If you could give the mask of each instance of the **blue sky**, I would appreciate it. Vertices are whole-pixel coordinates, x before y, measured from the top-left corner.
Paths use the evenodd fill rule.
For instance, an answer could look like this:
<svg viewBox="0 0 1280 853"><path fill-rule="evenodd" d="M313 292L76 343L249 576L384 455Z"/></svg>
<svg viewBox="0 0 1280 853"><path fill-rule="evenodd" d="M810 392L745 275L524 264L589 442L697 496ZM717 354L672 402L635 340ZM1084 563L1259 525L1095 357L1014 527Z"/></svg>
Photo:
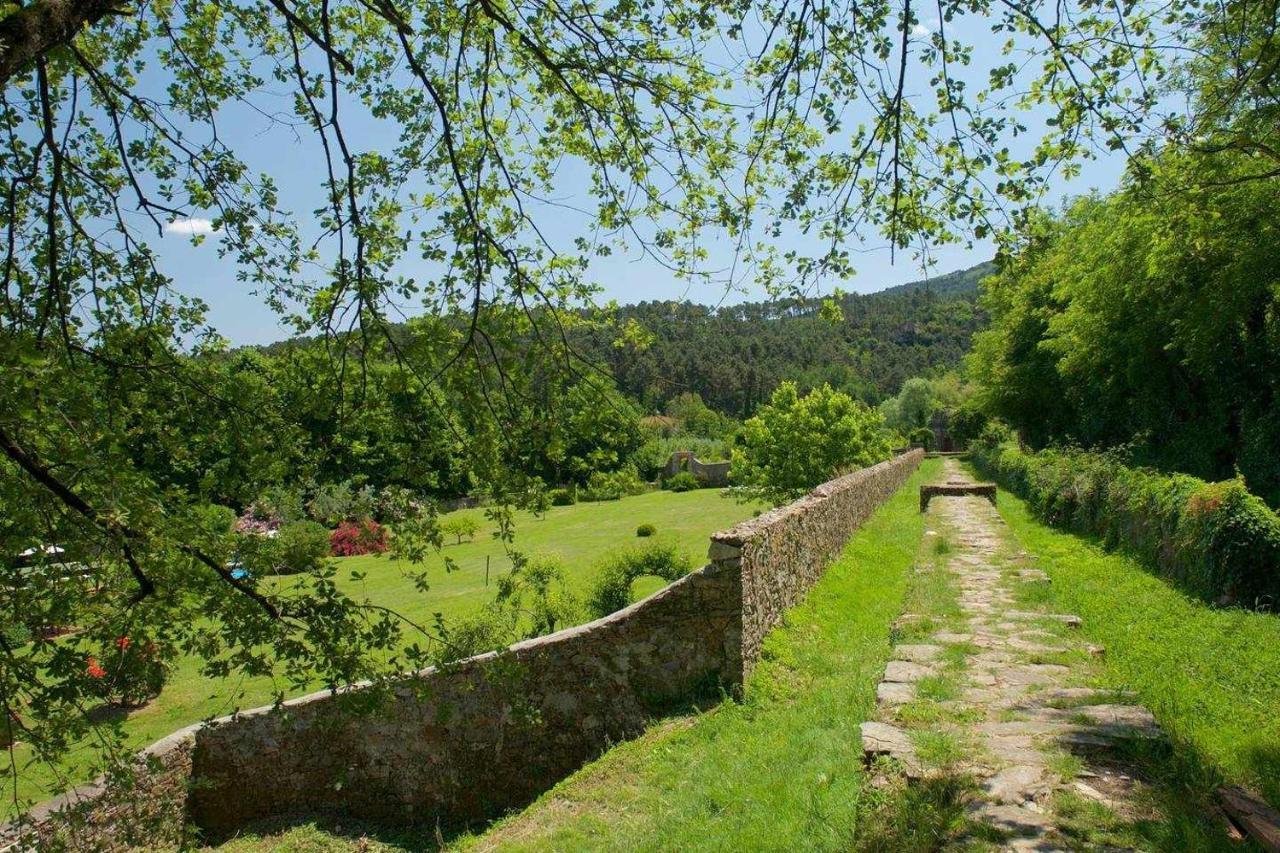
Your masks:
<svg viewBox="0 0 1280 853"><path fill-rule="evenodd" d="M204 229L198 219L153 243L164 268L183 292L202 298L210 307L208 318L212 326L235 345L265 343L289 336L277 316L237 279L233 260L219 258L214 240L192 246L189 231ZM220 134L254 169L269 173L279 185L286 206L299 219L305 237L309 231L306 219L319 202L324 166L316 143L304 128L298 132L271 126L260 113L232 108L224 113ZM712 304L764 299L763 289L750 287L729 293L714 285L698 285L676 279L668 269L636 252L623 251L594 261L588 276L603 289L602 299L626 303L657 299L683 299ZM870 292L925 277L926 272L910 252L899 251L893 261L884 243L872 240L851 248L859 274L850 281L824 283L824 291L837 285L847 291ZM1067 196L1116 187L1124 167L1123 155L1100 153L1097 159L1084 162L1079 177L1069 181L1057 176L1044 203L1057 206ZM995 248L990 241L978 241L972 248L956 245L931 249L931 274L936 275L991 259ZM391 148L396 142L393 128L352 111L345 128L349 143L357 150ZM569 213L560 212L541 223L554 241L569 241L586 226ZM970 39L983 39L984 23L969 20L948 29ZM398 272L428 278L433 271L411 254ZM706 248L713 260L731 258L731 247L717 245L715 236L707 236ZM567 196L584 176L570 170L564 175ZM803 249L801 237L782 237L780 248ZM288 112L287 92L280 91L278 109ZM923 22L916 35L923 36L930 22ZM986 72L981 68L972 70L975 77Z"/></svg>

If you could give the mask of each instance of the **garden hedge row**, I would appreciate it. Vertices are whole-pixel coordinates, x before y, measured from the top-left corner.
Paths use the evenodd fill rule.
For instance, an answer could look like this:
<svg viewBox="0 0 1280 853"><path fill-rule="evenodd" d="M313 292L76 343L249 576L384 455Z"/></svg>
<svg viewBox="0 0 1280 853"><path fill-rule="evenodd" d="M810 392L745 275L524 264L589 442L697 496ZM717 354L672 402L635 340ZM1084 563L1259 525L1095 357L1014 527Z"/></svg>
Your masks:
<svg viewBox="0 0 1280 853"><path fill-rule="evenodd" d="M1266 610L1280 609L1280 517L1238 479L1211 483L1189 476L1128 467L1104 455L1074 450L1050 450L1028 453L1011 443L990 447L974 447L971 456L977 470L1027 501L1035 513L1048 523L1100 538L1107 547L1125 550L1201 598Z"/></svg>

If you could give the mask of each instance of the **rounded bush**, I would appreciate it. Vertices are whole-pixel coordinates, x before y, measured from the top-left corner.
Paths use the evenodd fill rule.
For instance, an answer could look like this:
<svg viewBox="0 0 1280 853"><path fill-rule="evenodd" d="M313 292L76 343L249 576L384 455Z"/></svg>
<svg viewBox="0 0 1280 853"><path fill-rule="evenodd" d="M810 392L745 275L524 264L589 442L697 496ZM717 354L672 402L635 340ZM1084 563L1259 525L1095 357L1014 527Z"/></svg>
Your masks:
<svg viewBox="0 0 1280 853"><path fill-rule="evenodd" d="M695 490L700 488L701 484L697 477L690 472L682 470L667 480L665 484L666 488L673 492L685 492Z"/></svg>
<svg viewBox="0 0 1280 853"><path fill-rule="evenodd" d="M330 553L330 535L328 530L318 523L310 521L299 521L283 526L275 538L275 574L297 574L307 572L317 568Z"/></svg>
<svg viewBox="0 0 1280 853"><path fill-rule="evenodd" d="M577 500L573 490L566 488L560 488L551 491L550 496L552 506L567 506L576 504Z"/></svg>
<svg viewBox="0 0 1280 853"><path fill-rule="evenodd" d="M655 525L647 523L638 526L635 534L639 537L650 537L656 534L657 531Z"/></svg>
<svg viewBox="0 0 1280 853"><path fill-rule="evenodd" d="M330 547L334 556L353 556L382 553L387 549L386 529L369 518L362 522L343 522L330 536Z"/></svg>
<svg viewBox="0 0 1280 853"><path fill-rule="evenodd" d="M85 676L91 681L92 691L111 704L127 708L141 707L160 694L169 674L169 667L160 655L155 644L148 640L136 640L128 636L120 636L110 641L98 654L87 657L85 664Z"/></svg>

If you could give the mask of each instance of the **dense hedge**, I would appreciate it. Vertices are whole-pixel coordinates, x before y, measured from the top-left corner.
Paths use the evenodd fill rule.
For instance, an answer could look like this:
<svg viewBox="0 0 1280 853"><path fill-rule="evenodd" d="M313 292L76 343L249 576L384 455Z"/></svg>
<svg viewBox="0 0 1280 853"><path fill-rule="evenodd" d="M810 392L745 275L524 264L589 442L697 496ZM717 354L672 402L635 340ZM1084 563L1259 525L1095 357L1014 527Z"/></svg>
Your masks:
<svg viewBox="0 0 1280 853"><path fill-rule="evenodd" d="M1238 479L1211 483L1189 476L1128 467L1104 455L1073 450L1047 450L1032 454L1009 444L973 448L972 459L979 472L1026 499L1035 513L1049 523L1099 537L1107 547L1125 549L1200 597L1262 609L1280 609L1280 517Z"/></svg>

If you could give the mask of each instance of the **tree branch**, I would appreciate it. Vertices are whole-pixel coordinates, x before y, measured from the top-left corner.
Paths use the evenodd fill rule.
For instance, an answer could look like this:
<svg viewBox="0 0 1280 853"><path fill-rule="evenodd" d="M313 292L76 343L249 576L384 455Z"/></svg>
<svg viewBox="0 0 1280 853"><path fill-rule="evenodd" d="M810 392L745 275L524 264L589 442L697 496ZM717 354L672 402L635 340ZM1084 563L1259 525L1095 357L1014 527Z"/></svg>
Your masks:
<svg viewBox="0 0 1280 853"><path fill-rule="evenodd" d="M120 0L39 0L9 14L0 21L0 87L6 86L10 80L52 49L69 43L82 28L95 24L109 14L125 14L127 11Z"/></svg>

